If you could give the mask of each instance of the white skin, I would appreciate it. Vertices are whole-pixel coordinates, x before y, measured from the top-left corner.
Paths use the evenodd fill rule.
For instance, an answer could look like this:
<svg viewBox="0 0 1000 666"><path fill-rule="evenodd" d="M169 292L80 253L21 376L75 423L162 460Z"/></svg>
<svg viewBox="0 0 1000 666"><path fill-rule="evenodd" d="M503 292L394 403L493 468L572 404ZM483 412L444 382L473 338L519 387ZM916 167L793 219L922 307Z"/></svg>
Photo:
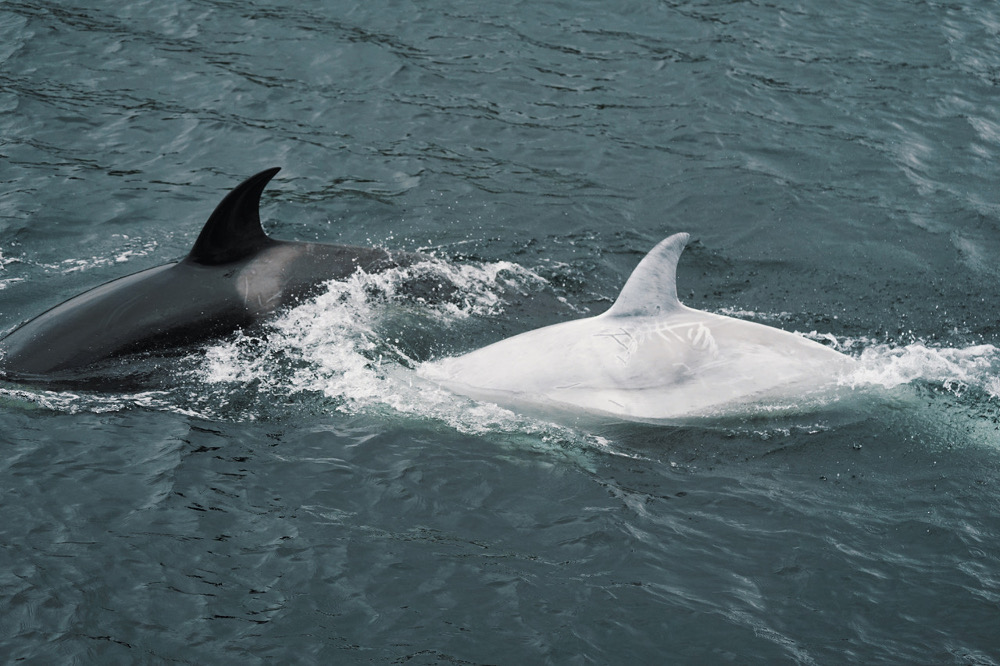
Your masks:
<svg viewBox="0 0 1000 666"><path fill-rule="evenodd" d="M763 325L690 309L677 302L674 281L677 260L688 236L679 233L660 243L637 267L614 306L602 315L530 331L458 357L428 363L420 368L420 374L454 392L526 412L575 412L614 419L655 422L672 422L694 417L732 416L756 401L788 406L802 402L807 395L834 386L854 362L849 357L800 336Z"/></svg>

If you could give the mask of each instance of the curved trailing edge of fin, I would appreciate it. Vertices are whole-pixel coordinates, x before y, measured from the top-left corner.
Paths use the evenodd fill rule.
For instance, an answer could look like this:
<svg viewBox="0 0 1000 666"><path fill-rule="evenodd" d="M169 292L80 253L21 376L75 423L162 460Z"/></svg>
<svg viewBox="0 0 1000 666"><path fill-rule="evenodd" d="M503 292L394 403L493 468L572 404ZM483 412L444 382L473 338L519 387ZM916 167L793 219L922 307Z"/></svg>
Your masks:
<svg viewBox="0 0 1000 666"><path fill-rule="evenodd" d="M679 259L689 239L689 233L677 233L660 242L642 259L629 278L614 304L604 315L613 317L622 316L649 316L666 313L681 307L676 291L676 270Z"/></svg>
<svg viewBox="0 0 1000 666"><path fill-rule="evenodd" d="M245 180L222 199L207 221L186 260L201 264L216 265L237 261L254 253L273 242L262 229L259 213L260 197L267 184L281 168L275 167L261 172Z"/></svg>

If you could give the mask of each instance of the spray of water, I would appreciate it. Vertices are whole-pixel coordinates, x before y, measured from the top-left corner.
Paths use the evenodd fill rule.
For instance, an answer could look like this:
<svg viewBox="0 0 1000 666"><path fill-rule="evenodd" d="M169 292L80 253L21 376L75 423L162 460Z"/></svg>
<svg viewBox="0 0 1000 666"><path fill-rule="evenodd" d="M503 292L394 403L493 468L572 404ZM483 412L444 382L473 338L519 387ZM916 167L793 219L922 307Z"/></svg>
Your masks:
<svg viewBox="0 0 1000 666"><path fill-rule="evenodd" d="M547 288L543 279L530 271L510 262L463 266L437 259L374 275L358 272L347 280L331 282L323 294L284 313L262 332L237 334L186 358L177 389L118 395L56 393L18 388L0 389L0 399L60 411L111 411L135 408L167 410L215 419L264 420L301 409L438 423L465 433L513 433L556 438L569 436L567 429L520 416L500 407L455 396L419 378L413 369L431 356L448 352L428 346L418 349L412 344L414 330L431 341L446 333L461 335L464 321L498 315L506 308L505 295ZM813 332L805 335L853 355L858 361L855 371L842 380L851 390L891 392L902 387L920 386L950 397L993 407L1000 395L1000 349L988 343L951 349L919 341L898 345ZM409 289L416 282L449 284L448 297L432 302Z"/></svg>

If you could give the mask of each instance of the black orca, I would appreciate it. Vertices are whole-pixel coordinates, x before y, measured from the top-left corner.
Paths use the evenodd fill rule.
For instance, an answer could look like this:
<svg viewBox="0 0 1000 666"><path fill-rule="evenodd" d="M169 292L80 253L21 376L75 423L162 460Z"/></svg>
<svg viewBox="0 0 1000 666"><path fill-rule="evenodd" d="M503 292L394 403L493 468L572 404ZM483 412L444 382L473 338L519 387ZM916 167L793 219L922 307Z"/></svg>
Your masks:
<svg viewBox="0 0 1000 666"><path fill-rule="evenodd" d="M4 379L46 385L86 384L97 368L128 368L131 355L172 350L205 341L260 322L279 309L314 294L329 280L347 278L359 269L371 273L419 262L422 255L372 248L276 240L266 235L260 223L259 206L261 193L279 169L271 168L246 179L221 201L207 221L189 254L184 259L118 278L76 296L24 323L0 340L0 374Z"/></svg>

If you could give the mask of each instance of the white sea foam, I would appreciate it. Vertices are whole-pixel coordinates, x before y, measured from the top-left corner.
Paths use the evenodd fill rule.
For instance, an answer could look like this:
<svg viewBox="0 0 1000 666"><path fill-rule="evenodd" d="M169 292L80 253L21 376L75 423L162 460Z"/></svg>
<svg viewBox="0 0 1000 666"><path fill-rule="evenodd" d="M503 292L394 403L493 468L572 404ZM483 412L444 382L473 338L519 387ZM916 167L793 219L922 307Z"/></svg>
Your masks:
<svg viewBox="0 0 1000 666"><path fill-rule="evenodd" d="M878 385L888 388L917 381L936 383L954 393L960 393L969 388L980 389L992 398L1000 397L998 378L1000 374L1000 349L992 345L984 344L961 348L945 348L929 346L921 342L915 342L900 348L894 348L883 345L870 347L863 350L860 357L861 365L856 378L859 382Z"/></svg>
<svg viewBox="0 0 1000 666"><path fill-rule="evenodd" d="M805 336L855 357L858 362L854 371L843 379L846 384L858 388L869 386L891 389L907 384L922 383L938 387L957 396L970 389L979 391L990 399L1000 398L1000 348L990 344L978 344L961 347L952 347L933 344L918 340L903 345L877 342L869 338L842 338L813 331Z"/></svg>
<svg viewBox="0 0 1000 666"><path fill-rule="evenodd" d="M179 378L185 385L177 390L112 396L0 389L0 396L58 411L114 411L139 407L202 415L209 418L258 419L290 402L318 404L321 409L349 414L434 421L467 433L501 432L560 437L563 430L496 406L453 395L418 377L413 369L427 358L414 358L404 333L392 332L393 318L403 315L419 321L419 329L432 332L456 331L466 319L497 315L505 308L504 294L542 288L546 281L530 271L508 261L479 265L458 265L433 259L417 265L373 275L358 272L347 280L330 282L323 294L287 312L269 324L263 336L240 333L188 358L189 374ZM842 380L847 389L890 391L906 385L925 385L952 395L991 402L1000 397L1000 348L987 344L952 347L917 340L900 346L863 338L842 338L816 331L804 335L855 357L857 367ZM416 282L449 284L454 290L440 302L430 302L406 288Z"/></svg>
<svg viewBox="0 0 1000 666"><path fill-rule="evenodd" d="M455 266L440 261L376 275L358 273L345 281L331 283L327 292L272 322L267 340L239 337L209 349L201 375L206 383L254 383L265 393L323 396L332 410L353 414L366 413L392 414L443 422L463 432L514 431L534 433L549 427L499 407L455 396L418 377L412 370L425 358L410 358L402 341L380 326L381 320L402 307L410 307L434 327L446 329L469 317L497 314L502 308L501 288L542 280L514 264L500 263L481 266ZM839 338L827 333L813 332L805 335L857 358L856 369L842 380L847 389L888 391L906 384L932 385L956 396L975 388L988 401L1000 397L1000 348L985 344L954 348L916 341L906 345L891 345L864 338ZM443 303L407 303L402 286L421 274L443 279L457 287L457 295Z"/></svg>
<svg viewBox="0 0 1000 666"><path fill-rule="evenodd" d="M12 285L23 281L25 278L0 278L0 290L4 290Z"/></svg>
<svg viewBox="0 0 1000 666"><path fill-rule="evenodd" d="M409 358L399 338L386 336L380 325L383 318L399 308L412 307L416 315L443 329L472 316L496 315L503 309L503 289L537 287L545 280L513 263L501 262L477 266L459 266L435 260L374 275L358 272L345 281L332 281L323 294L289 311L270 324L266 339L241 336L209 348L200 375L207 384L256 383L261 391L295 395L318 394L324 398L331 409L348 414L381 413L441 421L462 432L477 433L492 431L531 433L551 428L494 405L479 404L449 393L418 377L411 371L420 360ZM415 307L408 303L405 286L412 280L431 277L454 286L457 294L438 303L420 301Z"/></svg>
<svg viewBox="0 0 1000 666"><path fill-rule="evenodd" d="M6 271L6 267L10 264L22 262L19 258L15 258L5 257L1 248L0 251L0 275L3 275ZM0 290L6 289L8 287L24 280L22 277L0 277Z"/></svg>
<svg viewBox="0 0 1000 666"><path fill-rule="evenodd" d="M134 259L152 255L158 247L158 241L151 239L136 238L121 234L114 234L110 237L117 245L118 249L116 253L103 256L92 256L88 258L68 258L55 263L43 263L37 264L44 268L66 274L88 271L96 268L125 263Z"/></svg>

